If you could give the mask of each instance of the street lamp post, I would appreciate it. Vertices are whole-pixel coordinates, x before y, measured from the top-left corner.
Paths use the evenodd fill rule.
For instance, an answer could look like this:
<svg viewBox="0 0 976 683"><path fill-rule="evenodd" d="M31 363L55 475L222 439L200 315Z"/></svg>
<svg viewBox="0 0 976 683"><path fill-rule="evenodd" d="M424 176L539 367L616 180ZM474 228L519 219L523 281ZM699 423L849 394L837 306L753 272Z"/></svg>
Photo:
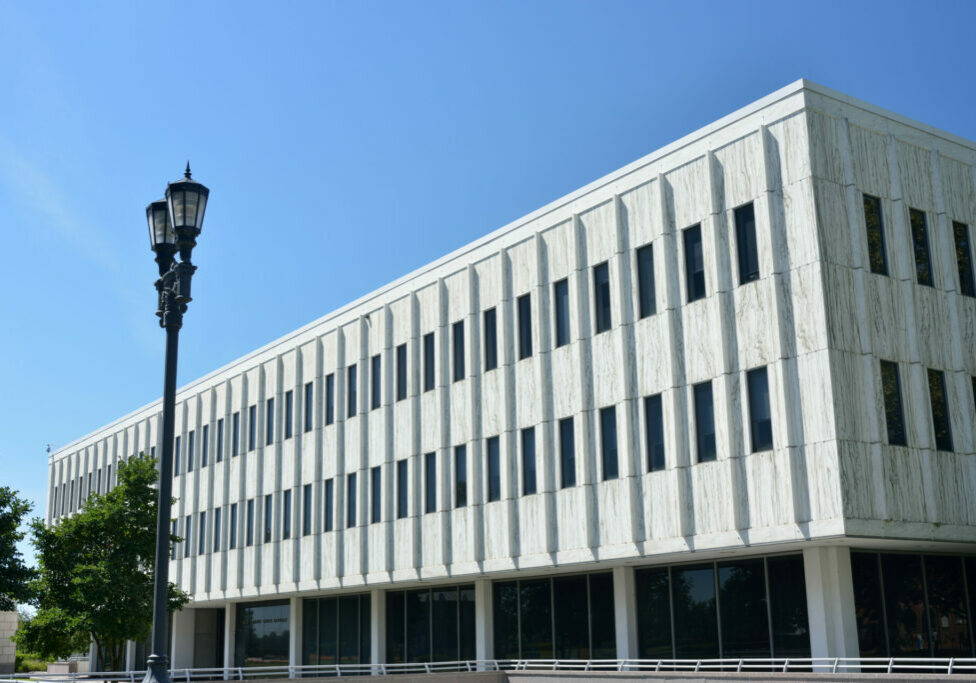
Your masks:
<svg viewBox="0 0 976 683"><path fill-rule="evenodd" d="M144 683L169 683L167 646L168 632L168 577L170 542L170 529L176 381L179 331L182 325L182 318L190 301L190 282L196 267L191 264L191 253L201 229L210 189L192 179L188 162L183 178L167 186L164 200L152 202L146 210L151 246L156 255L159 277L155 284L158 294L158 322L166 331L161 457L159 463L159 473L153 607L152 654L148 657L147 670Z"/></svg>

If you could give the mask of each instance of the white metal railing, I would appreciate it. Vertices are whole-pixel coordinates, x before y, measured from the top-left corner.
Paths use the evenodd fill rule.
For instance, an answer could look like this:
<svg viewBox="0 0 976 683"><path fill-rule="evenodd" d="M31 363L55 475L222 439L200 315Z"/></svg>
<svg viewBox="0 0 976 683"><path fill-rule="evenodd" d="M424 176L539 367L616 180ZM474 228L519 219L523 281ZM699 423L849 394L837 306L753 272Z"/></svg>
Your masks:
<svg viewBox="0 0 976 683"><path fill-rule="evenodd" d="M374 675L491 671L654 671L727 672L731 673L762 672L866 673L876 674L928 673L933 674L976 673L976 658L725 658L721 659L602 659L596 660L562 659L470 660L417 663L341 664L289 666L192 668L170 669L170 677L174 683L190 683L197 681L237 680L277 678L311 678ZM43 683L94 683L101 681L108 683L139 683L145 675L144 669L139 671L17 674L0 679L0 683L20 683L31 680Z"/></svg>

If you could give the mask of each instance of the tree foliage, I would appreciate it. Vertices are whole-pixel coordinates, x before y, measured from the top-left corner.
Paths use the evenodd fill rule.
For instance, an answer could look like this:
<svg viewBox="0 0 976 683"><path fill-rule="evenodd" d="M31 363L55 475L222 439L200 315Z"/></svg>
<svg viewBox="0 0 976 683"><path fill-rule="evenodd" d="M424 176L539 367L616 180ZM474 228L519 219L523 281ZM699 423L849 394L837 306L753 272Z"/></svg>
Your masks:
<svg viewBox="0 0 976 683"><path fill-rule="evenodd" d="M15 638L21 649L49 658L61 658L86 649L92 640L99 650L103 664L110 670L119 670L122 666L126 640L144 641L151 632L157 495L153 485L159 478L154 459L141 455L119 465L117 486L104 495L92 494L79 513L48 527L39 519L33 520L31 527L39 563L38 576L31 586L37 614L19 629ZM169 583L169 610L176 610L186 603L188 596ZM180 539L170 536L171 544Z"/></svg>
<svg viewBox="0 0 976 683"><path fill-rule="evenodd" d="M15 491L5 486L0 486L0 611L14 610L18 602L26 602L29 598L29 583L33 577L33 571L24 564L22 556L16 546L25 536L25 532L20 530L24 517L31 511L31 505L28 501L17 496Z"/></svg>

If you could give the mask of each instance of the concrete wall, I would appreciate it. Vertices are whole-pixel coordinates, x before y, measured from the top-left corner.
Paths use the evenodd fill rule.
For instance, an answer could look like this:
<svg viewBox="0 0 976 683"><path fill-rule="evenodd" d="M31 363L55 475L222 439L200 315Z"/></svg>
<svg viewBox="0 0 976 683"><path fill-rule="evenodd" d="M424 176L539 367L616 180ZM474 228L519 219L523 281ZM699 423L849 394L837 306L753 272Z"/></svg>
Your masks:
<svg viewBox="0 0 976 683"><path fill-rule="evenodd" d="M5 612L0 612L0 674L5 674L12 673L14 669L16 646L10 639L16 631L19 621L19 617L17 611L9 611Z"/></svg>

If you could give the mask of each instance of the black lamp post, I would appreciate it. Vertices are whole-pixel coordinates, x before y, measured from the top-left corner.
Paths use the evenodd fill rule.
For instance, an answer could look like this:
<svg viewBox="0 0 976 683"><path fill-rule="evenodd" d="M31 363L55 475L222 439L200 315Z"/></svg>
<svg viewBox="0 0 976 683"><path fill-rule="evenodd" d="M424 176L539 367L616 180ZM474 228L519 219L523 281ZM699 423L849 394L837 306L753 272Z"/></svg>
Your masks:
<svg viewBox="0 0 976 683"><path fill-rule="evenodd" d="M149 657L144 683L169 683L167 646L168 634L168 575L170 544L170 528L176 380L179 329L182 325L182 318L190 301L190 282L195 269L190 260L195 241L201 230L209 192L208 188L192 179L188 162L184 178L168 185L164 200L154 201L146 209L151 247L155 253L160 277L155 284L158 294L159 325L166 329L166 347L164 380L161 457L159 463L159 473L153 609L152 653Z"/></svg>

